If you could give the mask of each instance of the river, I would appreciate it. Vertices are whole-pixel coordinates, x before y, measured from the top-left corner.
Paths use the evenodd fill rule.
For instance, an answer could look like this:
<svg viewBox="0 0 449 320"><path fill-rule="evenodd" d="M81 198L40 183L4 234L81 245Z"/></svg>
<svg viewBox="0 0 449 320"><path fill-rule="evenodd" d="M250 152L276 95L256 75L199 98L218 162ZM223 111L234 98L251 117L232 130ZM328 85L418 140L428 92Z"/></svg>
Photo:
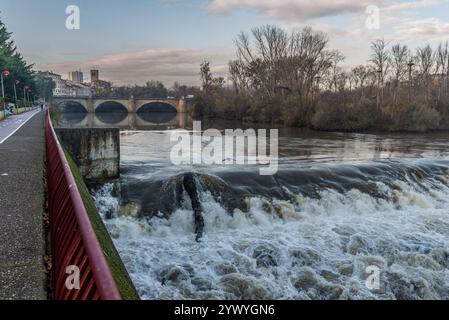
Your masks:
<svg viewBox="0 0 449 320"><path fill-rule="evenodd" d="M91 191L92 195L117 248L142 299L449 299L449 133L415 134L370 134L313 132L294 128L279 129L279 172L274 176L260 176L258 166L192 165L175 166L171 163L169 155L174 143L169 140L173 130L192 128L192 122L186 115L102 115L62 114L61 127L116 126L121 128L121 177ZM179 190L179 176L188 172L195 172L205 221L204 235L200 243L195 241L195 229L191 201L185 192ZM240 127L235 123L213 123L219 129Z"/></svg>

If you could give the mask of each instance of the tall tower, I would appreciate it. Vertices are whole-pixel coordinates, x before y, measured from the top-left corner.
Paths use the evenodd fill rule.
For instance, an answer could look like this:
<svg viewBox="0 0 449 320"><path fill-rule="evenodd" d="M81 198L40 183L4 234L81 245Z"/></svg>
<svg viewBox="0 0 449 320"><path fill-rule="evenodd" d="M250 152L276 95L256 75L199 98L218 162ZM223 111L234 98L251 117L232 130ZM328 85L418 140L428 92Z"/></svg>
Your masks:
<svg viewBox="0 0 449 320"><path fill-rule="evenodd" d="M94 83L99 81L99 71L97 70L92 70L90 71L91 77L91 83Z"/></svg>
<svg viewBox="0 0 449 320"><path fill-rule="evenodd" d="M80 71L71 71L73 72L69 72L69 80L78 83L83 83L83 73Z"/></svg>

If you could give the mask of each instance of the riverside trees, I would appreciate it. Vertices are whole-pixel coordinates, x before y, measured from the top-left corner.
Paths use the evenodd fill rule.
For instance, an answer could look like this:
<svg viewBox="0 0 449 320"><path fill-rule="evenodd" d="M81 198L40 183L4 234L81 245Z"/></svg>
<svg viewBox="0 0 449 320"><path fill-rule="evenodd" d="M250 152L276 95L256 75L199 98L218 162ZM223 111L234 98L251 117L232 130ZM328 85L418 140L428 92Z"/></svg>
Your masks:
<svg viewBox="0 0 449 320"><path fill-rule="evenodd" d="M241 116L256 117L258 121L268 120L282 117L282 112L291 112L300 117L299 108L310 117L314 114L304 109L313 105L316 97L313 93L320 84L320 80L332 66L335 58L338 54L336 51L328 50L328 39L324 33L314 32L309 27L289 34L281 28L267 25L262 27L253 29L250 35L242 32L235 41L237 49L237 59L229 63L229 72L232 85L232 93L225 89L221 90L215 84L215 90L221 91L215 102L207 103L210 99L203 97L199 103L203 110L206 103L205 113L224 113L225 117L233 114ZM238 111L234 112L228 105L237 105ZM284 108L280 108L281 103L285 104Z"/></svg>
<svg viewBox="0 0 449 320"><path fill-rule="evenodd" d="M12 38L12 33L9 33L4 23L0 20L0 71L7 70L9 71L9 75L4 82L5 96L8 101L14 101L15 99L14 82L16 85L16 89L19 100L24 87L27 87L31 89L32 94L40 94L41 92L43 81L47 84L46 88L50 88L52 84L48 82L48 78L44 80L42 75L36 77L33 71L33 65L26 62L22 55L18 52L15 44Z"/></svg>
<svg viewBox="0 0 449 320"><path fill-rule="evenodd" d="M237 54L235 59L229 63L229 79L227 87L223 82L214 81L209 69L208 94L200 95L197 102L198 107L194 112L197 117L202 115L261 122L271 122L329 130L358 130L375 129L420 131L430 129L449 128L449 98L448 94L449 60L448 44L441 44L435 51L429 46L420 47L413 52L406 46L399 44L391 44L382 39L374 41L371 46L372 53L366 64L350 68L342 68L342 63L345 59L341 52L329 48L329 38L323 33L307 28L289 33L278 27L268 25L253 29L250 34L241 33L235 41Z"/></svg>

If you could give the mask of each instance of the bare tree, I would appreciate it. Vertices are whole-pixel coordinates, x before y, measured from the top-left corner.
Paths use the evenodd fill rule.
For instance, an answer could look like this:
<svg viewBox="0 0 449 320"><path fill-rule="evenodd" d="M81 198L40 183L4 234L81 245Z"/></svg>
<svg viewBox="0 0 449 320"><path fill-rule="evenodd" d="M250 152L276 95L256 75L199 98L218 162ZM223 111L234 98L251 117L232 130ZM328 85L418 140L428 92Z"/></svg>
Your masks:
<svg viewBox="0 0 449 320"><path fill-rule="evenodd" d="M369 68L363 65L361 65L354 67L351 71L351 75L354 80L355 88L356 89L360 89L361 91L361 97L365 96L364 95L364 89L366 85L370 72Z"/></svg>
<svg viewBox="0 0 449 320"><path fill-rule="evenodd" d="M394 87L393 98L393 106L396 105L396 101L398 92L399 91L401 82L405 80L408 70L408 64L409 60L410 52L407 46L399 44L392 45L391 54L391 61L393 72Z"/></svg>
<svg viewBox="0 0 449 320"><path fill-rule="evenodd" d="M229 62L229 78L231 81L236 92L246 92L248 89L248 83L247 78L245 72L245 67L241 60L234 60Z"/></svg>
<svg viewBox="0 0 449 320"><path fill-rule="evenodd" d="M442 80L442 83L440 83L438 100L441 100L441 90L443 87L444 96L447 96L447 84L449 73L449 46L447 40L444 44L440 43L435 53L436 66L435 71L436 74L441 76Z"/></svg>
<svg viewBox="0 0 449 320"><path fill-rule="evenodd" d="M244 33L240 34L236 41L238 56L241 65L245 65L249 76L254 85L262 88L270 96L275 94L276 88L280 81L282 72L280 68L282 60L286 58L288 45L288 35L283 29L273 26L269 25L253 29L252 34L255 40L254 46L250 43L249 36Z"/></svg>
<svg viewBox="0 0 449 320"><path fill-rule="evenodd" d="M387 44L384 39L379 39L372 42L371 47L372 53L370 62L371 61L375 67L378 74L378 84L380 91L378 94L379 98L379 106L383 106L384 96L384 86L385 80L389 71L390 65L390 56L389 52L387 48Z"/></svg>
<svg viewBox="0 0 449 320"><path fill-rule="evenodd" d="M417 63L419 72L419 77L421 80L425 89L425 96L427 102L429 99L429 88L432 69L434 66L434 61L435 63L434 57L433 50L430 45L426 45L417 49L416 58Z"/></svg>
<svg viewBox="0 0 449 320"><path fill-rule="evenodd" d="M329 89L332 91L337 92L341 86L339 84L340 80L340 76L343 72L339 65L345 58L342 54L337 51L336 50L330 58L331 66L329 70Z"/></svg>
<svg viewBox="0 0 449 320"><path fill-rule="evenodd" d="M392 46L391 53L391 59L393 71L394 81L400 81L405 80L407 73L407 64L409 60L410 52L407 46L398 44Z"/></svg>
<svg viewBox="0 0 449 320"><path fill-rule="evenodd" d="M210 87L212 83L212 78L210 66L210 62L206 61L204 61L201 65L200 73L201 75L202 87L204 91L207 91Z"/></svg>
<svg viewBox="0 0 449 320"><path fill-rule="evenodd" d="M325 75L327 71L332 65L331 61L336 53L327 50L328 38L324 33L314 31L310 28L305 28L299 31L293 31L289 36L284 30L274 26L264 26L252 30L253 42L246 33L241 33L236 40L238 62L231 62L230 69L231 76L237 80L236 75L243 75L248 79L238 82L244 82L255 89L259 89L271 96L276 95L279 90L297 93L300 97L300 103L306 103L305 100L310 92L317 88L316 81Z"/></svg>
<svg viewBox="0 0 449 320"><path fill-rule="evenodd" d="M429 46L431 45L426 45L426 46L418 48L416 56L419 70L420 74L423 78L430 76L435 61L434 60L433 49Z"/></svg>

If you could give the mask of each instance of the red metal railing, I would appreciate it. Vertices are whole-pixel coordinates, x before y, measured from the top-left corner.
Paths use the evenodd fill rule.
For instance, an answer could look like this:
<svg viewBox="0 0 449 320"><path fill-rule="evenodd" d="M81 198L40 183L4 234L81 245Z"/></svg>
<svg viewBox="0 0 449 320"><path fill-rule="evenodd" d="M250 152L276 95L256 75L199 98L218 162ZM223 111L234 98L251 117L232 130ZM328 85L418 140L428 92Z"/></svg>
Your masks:
<svg viewBox="0 0 449 320"><path fill-rule="evenodd" d="M52 281L54 298L58 300L121 300L119 292L89 219L74 178L50 120L48 113L45 122L47 169L48 201L50 218L50 236L52 255ZM73 280L77 273L72 270L79 270L79 289L72 287L77 282Z"/></svg>

